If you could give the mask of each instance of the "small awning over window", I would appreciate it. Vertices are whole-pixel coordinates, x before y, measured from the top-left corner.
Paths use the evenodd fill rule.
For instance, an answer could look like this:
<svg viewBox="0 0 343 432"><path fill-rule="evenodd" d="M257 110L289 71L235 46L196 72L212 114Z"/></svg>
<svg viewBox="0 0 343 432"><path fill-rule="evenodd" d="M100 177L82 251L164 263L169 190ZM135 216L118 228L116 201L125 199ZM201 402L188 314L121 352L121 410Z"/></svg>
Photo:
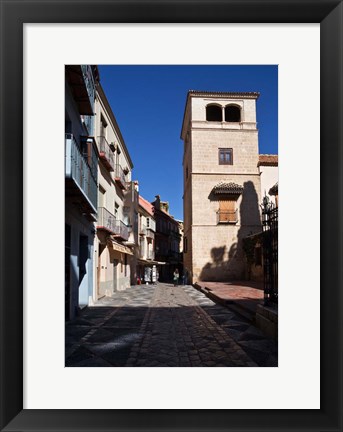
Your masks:
<svg viewBox="0 0 343 432"><path fill-rule="evenodd" d="M130 255L134 255L133 254L132 250L128 247L119 243L116 241L112 239L109 239L108 242L108 246L111 250L111 248L115 251L116 251Z"/></svg>
<svg viewBox="0 0 343 432"><path fill-rule="evenodd" d="M237 184L232 182L226 182L222 181L213 188L212 192L216 195L226 194L227 195L241 195L243 191L243 186Z"/></svg>

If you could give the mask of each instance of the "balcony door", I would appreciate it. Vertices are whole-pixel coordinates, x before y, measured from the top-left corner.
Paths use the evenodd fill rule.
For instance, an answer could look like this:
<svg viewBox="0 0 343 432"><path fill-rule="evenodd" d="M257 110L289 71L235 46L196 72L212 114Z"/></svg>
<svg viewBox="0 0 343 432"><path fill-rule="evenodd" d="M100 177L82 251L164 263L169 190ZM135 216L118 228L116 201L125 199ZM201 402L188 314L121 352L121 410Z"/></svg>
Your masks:
<svg viewBox="0 0 343 432"><path fill-rule="evenodd" d="M100 136L101 136L107 139L107 123L102 115L101 114L100 125Z"/></svg>
<svg viewBox="0 0 343 432"><path fill-rule="evenodd" d="M97 276L97 298L99 298L104 294L102 294L100 289L101 283L101 271L102 253L105 249L105 245L99 243L98 250L98 257Z"/></svg>

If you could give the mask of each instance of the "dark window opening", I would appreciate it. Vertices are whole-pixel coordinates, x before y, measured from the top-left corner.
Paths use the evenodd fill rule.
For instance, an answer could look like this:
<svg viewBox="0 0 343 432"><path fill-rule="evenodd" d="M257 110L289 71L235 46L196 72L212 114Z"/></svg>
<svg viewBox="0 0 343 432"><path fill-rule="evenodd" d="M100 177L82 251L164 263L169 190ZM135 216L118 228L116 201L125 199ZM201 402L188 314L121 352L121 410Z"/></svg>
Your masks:
<svg viewBox="0 0 343 432"><path fill-rule="evenodd" d="M222 109L220 106L214 105L210 105L206 107L206 120L209 121L217 121L221 122L222 120Z"/></svg>
<svg viewBox="0 0 343 432"><path fill-rule="evenodd" d="M240 109L238 106L230 105L225 107L225 121L228 122L240 122L241 120L241 114Z"/></svg>
<svg viewBox="0 0 343 432"><path fill-rule="evenodd" d="M233 165L233 150L230 148L226 148L228 149L219 149L219 164L222 165Z"/></svg>

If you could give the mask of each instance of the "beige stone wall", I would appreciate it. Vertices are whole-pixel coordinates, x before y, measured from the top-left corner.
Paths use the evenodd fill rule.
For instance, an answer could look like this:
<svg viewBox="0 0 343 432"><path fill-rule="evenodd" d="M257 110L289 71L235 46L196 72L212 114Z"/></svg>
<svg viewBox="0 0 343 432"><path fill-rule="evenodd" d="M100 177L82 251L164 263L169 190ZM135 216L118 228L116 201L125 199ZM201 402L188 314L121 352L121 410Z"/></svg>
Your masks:
<svg viewBox="0 0 343 432"><path fill-rule="evenodd" d="M183 171L184 177L184 195L183 199L184 219L184 236L187 240L187 251L183 253L183 261L184 269L191 273L192 271L192 239L191 235L192 213L192 157L191 136L188 132L184 147ZM187 169L188 171L188 177L187 174Z"/></svg>
<svg viewBox="0 0 343 432"><path fill-rule="evenodd" d="M226 177L225 181L233 181L243 186L243 193L237 200L236 206L238 220L236 224L218 223L218 216L219 202L216 196L211 195L212 188L223 178L219 175L206 175L193 175L193 200L192 251L193 271L195 280L225 280L244 279L246 275L245 258L242 249L242 241L245 236L260 231L260 179L258 175L238 175Z"/></svg>
<svg viewBox="0 0 343 432"><path fill-rule="evenodd" d="M183 262L184 268L190 275L191 277L192 271L192 230L190 227L186 234L185 235L187 238L187 244L188 244L187 248L187 252L183 252Z"/></svg>
<svg viewBox="0 0 343 432"><path fill-rule="evenodd" d="M192 230L193 238L193 276L195 281L205 280L220 281L239 279L244 278L245 272L245 268L241 252L238 248L238 227L231 225L219 225L214 227L208 226L193 226Z"/></svg>
<svg viewBox="0 0 343 432"><path fill-rule="evenodd" d="M218 196L214 196L211 192L214 186L224 179L227 182L235 182L243 187L243 193L237 198L238 220L237 225L250 225L254 226L259 224L260 218L260 209L259 205L261 201L260 190L260 177L257 175L220 175L194 174L192 177L192 203L193 225L206 225L213 226L217 224L217 213L219 206Z"/></svg>
<svg viewBox="0 0 343 432"><path fill-rule="evenodd" d="M192 168L193 172L221 173L225 174L258 173L258 135L257 131L225 130L199 130L197 129L192 131ZM219 148L233 148L233 165L219 165Z"/></svg>
<svg viewBox="0 0 343 432"><path fill-rule="evenodd" d="M186 112L186 118L190 120L188 132L186 127L183 132L183 138L189 140L185 142L184 163L184 211L185 235L188 240L188 249L184 256L184 266L191 271L191 282L202 280L215 280L219 281L243 279L247 276L246 261L242 246L243 238L250 234L261 231L260 218L261 186L258 165L258 134L256 122L256 110L255 99L229 99L205 98L193 97L190 105L192 113ZM243 186L243 192L237 200L236 204L238 220L236 224L218 223L219 200L212 192L213 187L222 181L236 183ZM206 106L209 102L223 106L233 103L241 107L241 123L211 122L206 122ZM233 148L233 165L219 165L219 148ZM188 169L188 179L186 179L186 165Z"/></svg>

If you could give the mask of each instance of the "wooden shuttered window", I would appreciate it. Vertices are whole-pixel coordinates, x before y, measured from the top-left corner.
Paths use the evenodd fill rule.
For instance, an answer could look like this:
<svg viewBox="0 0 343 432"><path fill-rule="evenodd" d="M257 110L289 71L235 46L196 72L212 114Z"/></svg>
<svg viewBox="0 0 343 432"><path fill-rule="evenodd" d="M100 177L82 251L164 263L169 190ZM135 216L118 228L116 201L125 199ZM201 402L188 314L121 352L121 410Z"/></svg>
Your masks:
<svg viewBox="0 0 343 432"><path fill-rule="evenodd" d="M220 200L219 203L219 222L233 223L237 222L236 205L236 200L232 199L226 199L224 200Z"/></svg>

